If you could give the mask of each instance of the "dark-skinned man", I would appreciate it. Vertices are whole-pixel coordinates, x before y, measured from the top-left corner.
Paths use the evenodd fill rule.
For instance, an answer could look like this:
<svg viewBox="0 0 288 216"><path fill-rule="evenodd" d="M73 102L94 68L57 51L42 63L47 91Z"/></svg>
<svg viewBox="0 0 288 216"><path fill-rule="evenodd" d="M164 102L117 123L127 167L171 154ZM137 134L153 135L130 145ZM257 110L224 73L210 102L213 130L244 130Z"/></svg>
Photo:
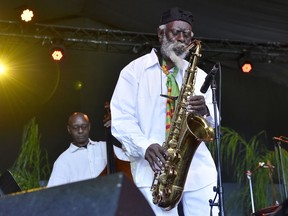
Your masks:
<svg viewBox="0 0 288 216"><path fill-rule="evenodd" d="M181 87L185 71L188 67L189 63L184 59L189 53L190 46L193 40L193 31L192 27L193 19L191 12L176 8L171 8L162 14L157 32L160 44L160 48L153 48L150 53L140 57L129 63L121 72L113 94L111 102L112 124L112 134L122 143L123 147L130 159L132 175L135 183L146 198L154 212L157 216L178 215L177 205L172 209L168 211L159 207L152 202L152 194L151 189L154 173L164 168L167 162L168 156L167 149L162 146L171 127L171 117L175 108L175 103L173 99L179 96L179 87ZM215 193L212 188L217 185L217 173L214 161L209 151L204 142L201 142L194 155L188 173L182 197L183 212L186 216L190 215L195 216L206 216L210 215L210 209L209 200L215 198ZM187 112L195 113L204 118L214 127L214 117L212 99L212 91L210 87L206 94L199 92L207 74L198 67L197 72L194 94L187 98L186 106ZM214 206L213 210L213 215L218 215L218 208Z"/></svg>

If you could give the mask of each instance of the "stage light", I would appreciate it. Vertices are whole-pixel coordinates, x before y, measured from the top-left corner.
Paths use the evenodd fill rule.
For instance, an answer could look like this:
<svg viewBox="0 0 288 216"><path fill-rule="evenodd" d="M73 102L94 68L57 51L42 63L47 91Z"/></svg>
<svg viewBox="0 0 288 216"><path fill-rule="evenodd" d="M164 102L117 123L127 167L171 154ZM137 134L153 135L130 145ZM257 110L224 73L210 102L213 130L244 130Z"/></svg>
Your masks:
<svg viewBox="0 0 288 216"><path fill-rule="evenodd" d="M241 56L238 60L239 67L243 73L250 73L253 69L254 65L253 67L253 62L252 62L250 53L246 53L246 52L241 55Z"/></svg>
<svg viewBox="0 0 288 216"><path fill-rule="evenodd" d="M52 49L51 50L51 55L53 59L53 60L58 61L62 60L62 59L64 56L64 51L61 49L56 47Z"/></svg>
<svg viewBox="0 0 288 216"><path fill-rule="evenodd" d="M52 38L54 39L50 39L49 42L51 44L50 47L50 54L52 58L54 61L58 61L58 62L62 60L65 56L65 48L64 44L63 39L59 38Z"/></svg>
<svg viewBox="0 0 288 216"><path fill-rule="evenodd" d="M81 90L83 87L83 83L82 82L78 80L79 81L75 81L73 87L74 85L74 89L77 90Z"/></svg>
<svg viewBox="0 0 288 216"><path fill-rule="evenodd" d="M28 9L26 9L22 11L21 18L23 21L27 22L31 21L34 15L33 11Z"/></svg>
<svg viewBox="0 0 288 216"><path fill-rule="evenodd" d="M0 65L0 74L3 74L5 70L4 66L2 65Z"/></svg>
<svg viewBox="0 0 288 216"><path fill-rule="evenodd" d="M243 73L249 73L253 70L253 66L252 62L251 62L247 60L245 61L241 64L241 68Z"/></svg>
<svg viewBox="0 0 288 216"><path fill-rule="evenodd" d="M2 63L0 63L0 75L4 74L6 72L6 68L4 64Z"/></svg>

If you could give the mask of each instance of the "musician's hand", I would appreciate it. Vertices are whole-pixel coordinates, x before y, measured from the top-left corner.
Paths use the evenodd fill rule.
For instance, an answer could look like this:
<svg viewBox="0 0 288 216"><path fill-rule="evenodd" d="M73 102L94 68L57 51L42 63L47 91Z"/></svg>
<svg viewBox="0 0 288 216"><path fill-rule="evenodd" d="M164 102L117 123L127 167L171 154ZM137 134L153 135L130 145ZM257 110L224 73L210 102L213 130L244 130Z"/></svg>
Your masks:
<svg viewBox="0 0 288 216"><path fill-rule="evenodd" d="M158 171L164 168L166 164L166 159L168 158L168 154L166 149L160 145L156 143L155 144L151 144L147 149L145 153L145 158L149 163L151 167L154 172Z"/></svg>
<svg viewBox="0 0 288 216"><path fill-rule="evenodd" d="M206 105L204 97L202 95L200 96L188 96L187 99L187 111L190 112L203 116L206 115L210 115L209 111Z"/></svg>

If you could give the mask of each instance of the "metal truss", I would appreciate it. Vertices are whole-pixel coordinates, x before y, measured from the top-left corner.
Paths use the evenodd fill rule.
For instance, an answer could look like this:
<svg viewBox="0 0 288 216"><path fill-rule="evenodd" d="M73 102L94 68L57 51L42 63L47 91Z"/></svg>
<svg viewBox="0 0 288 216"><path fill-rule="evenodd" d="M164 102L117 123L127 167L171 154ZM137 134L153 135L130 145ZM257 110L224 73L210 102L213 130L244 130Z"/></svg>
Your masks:
<svg viewBox="0 0 288 216"><path fill-rule="evenodd" d="M23 23L12 21L0 21L0 38L8 38L12 40L16 38L23 38L30 42L38 43L42 46L60 45L70 49L80 49L104 52L115 52L140 54L148 51L153 47L157 47L158 43L157 34L147 33L126 31L107 29L83 28L66 26L39 24ZM288 44L274 43L262 43L224 40L205 38L196 38L202 41L202 51L204 59L211 61L238 60L242 57L247 57L254 61L272 63L272 62L283 63L288 63Z"/></svg>

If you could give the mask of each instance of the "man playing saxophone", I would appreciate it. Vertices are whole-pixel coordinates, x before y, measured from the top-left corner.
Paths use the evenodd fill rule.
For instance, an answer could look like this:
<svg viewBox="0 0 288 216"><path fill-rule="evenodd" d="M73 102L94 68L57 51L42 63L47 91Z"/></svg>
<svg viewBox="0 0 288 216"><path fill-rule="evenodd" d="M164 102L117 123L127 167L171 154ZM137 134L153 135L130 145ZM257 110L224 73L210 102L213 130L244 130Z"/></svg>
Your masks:
<svg viewBox="0 0 288 216"><path fill-rule="evenodd" d="M160 49L153 48L150 53L136 59L127 65L121 72L111 100L112 128L112 134L122 143L131 163L131 170L134 182L146 198L156 215L178 215L178 210L177 206L168 211L154 204L151 189L151 185L154 177L154 173L166 167L169 156L167 149L162 145L165 140L171 126L171 120L175 107L175 100L179 95L179 90L177 86L181 88L185 71L189 64L184 58L189 54L190 46L193 40L193 33L192 29L193 17L191 12L176 8L171 8L162 14L157 32L160 44ZM214 198L215 194L213 188L217 183L217 173L214 161L204 142L201 142L194 155L188 172L182 197L183 211L186 216L190 215L197 216L206 216L210 215L210 209L209 200ZM200 88L204 81L206 76L205 72L197 67L197 75L194 87L194 94L188 97L186 103L186 112L196 114L204 118L213 126L214 124L214 118L211 88L204 94L200 93ZM218 210L215 206L213 209L213 215L217 214Z"/></svg>

